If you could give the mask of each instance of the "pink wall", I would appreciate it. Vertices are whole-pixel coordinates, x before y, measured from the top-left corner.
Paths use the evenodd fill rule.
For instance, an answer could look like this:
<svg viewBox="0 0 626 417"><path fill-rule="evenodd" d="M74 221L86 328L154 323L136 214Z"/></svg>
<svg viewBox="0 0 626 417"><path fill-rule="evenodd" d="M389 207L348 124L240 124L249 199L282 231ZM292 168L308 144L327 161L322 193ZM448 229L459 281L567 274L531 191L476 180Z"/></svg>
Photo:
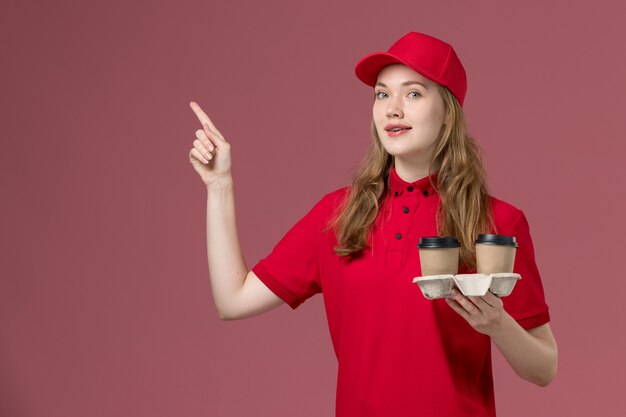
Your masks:
<svg viewBox="0 0 626 417"><path fill-rule="evenodd" d="M484 149L493 194L523 209L529 220L560 352L559 373L553 384L543 389L519 379L495 350L496 405L500 416L617 415L626 405L622 389L625 377L624 295L626 280L618 270L623 263L625 118L626 66L622 1L467 1L337 2L279 2L152 2L3 2L0 8L2 73L0 179L1 192L0 333L0 416L245 416L331 416L334 411L336 364L319 294L294 311L285 305L264 315L237 322L220 322L213 304L207 272L205 240L205 190L187 159L198 124L187 102L198 100L232 145L239 233L248 267L267 254L283 233L325 193L347 184L368 143L371 91L354 77L354 63L366 53L387 48L393 40L413 29L451 41L466 67L470 83L465 107L471 130Z"/></svg>

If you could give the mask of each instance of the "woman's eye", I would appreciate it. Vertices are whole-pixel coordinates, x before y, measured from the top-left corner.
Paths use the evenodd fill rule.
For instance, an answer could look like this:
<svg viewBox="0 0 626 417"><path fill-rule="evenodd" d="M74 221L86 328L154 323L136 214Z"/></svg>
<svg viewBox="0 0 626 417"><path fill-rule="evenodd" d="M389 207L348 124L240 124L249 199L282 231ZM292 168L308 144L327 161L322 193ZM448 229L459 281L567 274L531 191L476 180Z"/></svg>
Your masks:
<svg viewBox="0 0 626 417"><path fill-rule="evenodd" d="M380 91L376 93L375 94L375 98L381 99L382 98L386 97L388 95L384 92ZM410 92L409 95L410 96L414 98L417 97L421 97L421 95L419 92L413 91L415 92Z"/></svg>

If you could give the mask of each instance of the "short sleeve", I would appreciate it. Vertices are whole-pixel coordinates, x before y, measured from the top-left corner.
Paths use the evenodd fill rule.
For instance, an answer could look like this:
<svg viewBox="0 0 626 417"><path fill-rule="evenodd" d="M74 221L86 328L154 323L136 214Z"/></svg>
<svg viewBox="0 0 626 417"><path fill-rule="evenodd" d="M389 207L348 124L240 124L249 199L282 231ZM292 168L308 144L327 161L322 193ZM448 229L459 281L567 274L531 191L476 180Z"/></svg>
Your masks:
<svg viewBox="0 0 626 417"><path fill-rule="evenodd" d="M540 274L535 259L534 249L528 222L524 213L520 210L520 214L513 226L512 233L518 243L513 272L520 274L521 278L515 285L512 293L507 297L503 298L504 308L524 329L532 329L550 321L549 308L545 300L544 292Z"/></svg>
<svg viewBox="0 0 626 417"><path fill-rule="evenodd" d="M327 194L283 236L268 255L254 266L252 270L266 286L284 301L293 309L297 307L314 294L322 292L319 263L320 247L323 235L323 229L330 213L330 194Z"/></svg>

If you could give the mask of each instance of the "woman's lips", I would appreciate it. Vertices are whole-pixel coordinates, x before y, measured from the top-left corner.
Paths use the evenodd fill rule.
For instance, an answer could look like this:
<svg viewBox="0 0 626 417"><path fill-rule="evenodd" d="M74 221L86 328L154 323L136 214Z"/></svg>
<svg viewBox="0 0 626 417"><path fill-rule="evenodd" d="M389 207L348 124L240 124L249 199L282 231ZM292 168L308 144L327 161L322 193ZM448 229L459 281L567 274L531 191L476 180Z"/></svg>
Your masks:
<svg viewBox="0 0 626 417"><path fill-rule="evenodd" d="M410 129L410 128L408 129L404 129L397 131L388 130L387 132L388 136L392 136L393 137L401 135L409 131Z"/></svg>

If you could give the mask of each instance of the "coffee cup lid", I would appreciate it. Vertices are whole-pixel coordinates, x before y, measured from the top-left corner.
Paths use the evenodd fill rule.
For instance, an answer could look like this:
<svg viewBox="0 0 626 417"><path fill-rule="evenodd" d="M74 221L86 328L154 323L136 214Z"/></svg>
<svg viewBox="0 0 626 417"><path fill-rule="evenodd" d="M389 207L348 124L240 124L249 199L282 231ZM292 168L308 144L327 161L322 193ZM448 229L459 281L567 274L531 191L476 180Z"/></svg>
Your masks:
<svg viewBox="0 0 626 417"><path fill-rule="evenodd" d="M427 237L421 237L418 244L418 248L455 248L460 247L460 244L455 236L429 236Z"/></svg>
<svg viewBox="0 0 626 417"><path fill-rule="evenodd" d="M479 234L477 239L475 240L475 244L490 244L510 246L517 248L518 246L515 236L510 236L494 234Z"/></svg>

